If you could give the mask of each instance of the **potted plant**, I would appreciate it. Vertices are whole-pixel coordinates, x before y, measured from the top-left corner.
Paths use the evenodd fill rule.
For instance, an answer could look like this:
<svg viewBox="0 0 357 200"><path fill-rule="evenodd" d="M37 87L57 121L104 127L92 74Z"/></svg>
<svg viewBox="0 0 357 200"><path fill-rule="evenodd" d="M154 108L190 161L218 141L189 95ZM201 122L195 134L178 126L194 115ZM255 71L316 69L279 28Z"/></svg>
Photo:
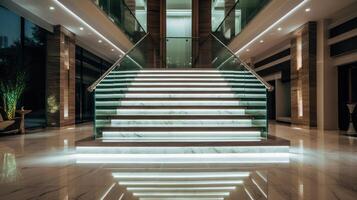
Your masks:
<svg viewBox="0 0 357 200"><path fill-rule="evenodd" d="M7 119L11 120L15 118L16 108L18 101L23 93L26 87L26 73L22 71L18 71L13 74L16 75L12 78L7 80L0 80L0 94L2 98L4 111L5 111Z"/></svg>

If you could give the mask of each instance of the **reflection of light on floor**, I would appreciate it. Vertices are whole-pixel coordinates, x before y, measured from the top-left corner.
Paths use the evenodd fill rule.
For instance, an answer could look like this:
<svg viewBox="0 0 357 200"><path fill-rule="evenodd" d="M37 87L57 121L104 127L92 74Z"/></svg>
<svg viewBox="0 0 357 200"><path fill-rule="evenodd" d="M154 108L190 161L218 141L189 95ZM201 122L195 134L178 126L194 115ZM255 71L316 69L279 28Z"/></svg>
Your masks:
<svg viewBox="0 0 357 200"><path fill-rule="evenodd" d="M264 195L265 198L267 198L267 195L259 185L258 183L257 185L257 183L253 178L251 179L252 181L263 195Z"/></svg>
<svg viewBox="0 0 357 200"><path fill-rule="evenodd" d="M146 179L150 178L161 179L168 179L173 178L180 179L201 178L222 178L243 177L247 177L249 176L249 172L213 172L215 173L209 172L163 172L159 173L151 172L152 173L147 172L141 173L143 172L138 172L134 173L112 173L113 177L115 178L119 178L124 179L122 178L139 179Z"/></svg>
<svg viewBox="0 0 357 200"><path fill-rule="evenodd" d="M115 185L117 183L113 183L106 191L100 199L100 200L104 200L104 199L109 193Z"/></svg>
<svg viewBox="0 0 357 200"><path fill-rule="evenodd" d="M244 187L244 190L251 200L255 200L254 199L252 195L247 189L248 188Z"/></svg>
<svg viewBox="0 0 357 200"><path fill-rule="evenodd" d="M128 186L127 191L173 191L171 190L180 191L217 191L215 190L222 191L231 191L236 189L236 187L234 186L223 186L221 187L173 187L175 188L169 187L129 187Z"/></svg>

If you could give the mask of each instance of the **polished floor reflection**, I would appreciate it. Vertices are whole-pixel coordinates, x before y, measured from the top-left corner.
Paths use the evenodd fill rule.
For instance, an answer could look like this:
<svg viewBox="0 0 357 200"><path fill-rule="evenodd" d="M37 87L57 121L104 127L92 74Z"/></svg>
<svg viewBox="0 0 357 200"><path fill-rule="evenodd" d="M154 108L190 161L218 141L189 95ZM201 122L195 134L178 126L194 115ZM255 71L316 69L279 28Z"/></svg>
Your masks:
<svg viewBox="0 0 357 200"><path fill-rule="evenodd" d="M129 164L77 164L74 152L74 142L90 135L92 131L91 124L67 128L46 130L42 132L25 135L0 137L0 199L44 199L63 200L72 199L129 200L133 199L148 200L185 200L191 199L198 200L261 200L265 199L274 200L300 199L341 200L357 199L357 155L357 138L351 138L334 131L319 131L274 124L270 124L270 132L280 137L290 140L292 145L290 152L290 163L262 165L252 164L248 165L220 164Z"/></svg>

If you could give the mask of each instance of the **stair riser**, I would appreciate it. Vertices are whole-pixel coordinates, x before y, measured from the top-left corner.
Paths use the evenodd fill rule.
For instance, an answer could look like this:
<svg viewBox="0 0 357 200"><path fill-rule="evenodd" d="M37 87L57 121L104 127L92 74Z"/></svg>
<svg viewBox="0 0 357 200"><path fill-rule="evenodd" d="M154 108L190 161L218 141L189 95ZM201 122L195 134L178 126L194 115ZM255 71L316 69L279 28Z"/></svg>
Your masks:
<svg viewBox="0 0 357 200"><path fill-rule="evenodd" d="M97 109L96 111L96 115L102 115L100 116L111 115L249 115L265 115L266 111L262 109L263 110L252 109L248 110L244 109L127 109L107 110L103 110Z"/></svg>
<svg viewBox="0 0 357 200"><path fill-rule="evenodd" d="M106 77L109 78L158 78L170 78L172 77L177 78L181 77L186 78L192 78L190 77L197 78L203 77L208 78L251 78L255 78L255 76L250 74L225 74L110 74Z"/></svg>
<svg viewBox="0 0 357 200"><path fill-rule="evenodd" d="M102 147L98 146L96 147L76 146L76 152L80 154L99 155L106 156L118 155L119 157L121 153L123 158L129 158L132 156L137 156L138 160L141 155L143 158L153 156L163 157L164 158L172 156L164 154L170 154L183 155L180 157L200 157L205 158L213 157L220 158L224 160L224 157L234 156L235 153L244 155L236 155L239 157L249 157L249 154L262 154L289 153L289 146L223 146L225 147L219 146L201 147L197 146L193 147L168 147L164 146L162 147L158 146L149 148L145 146L137 147ZM227 154L225 155L220 155L216 153ZM251 157L257 157L260 155L255 155ZM172 160L176 157L171 157Z"/></svg>
<svg viewBox="0 0 357 200"><path fill-rule="evenodd" d="M96 123L97 127L105 126L109 125L113 127L264 127L266 124L266 120L252 120L248 119L230 120L216 120L218 119L210 120L191 120L193 119L187 120L121 120L117 119L113 120L98 120L97 118Z"/></svg>
<svg viewBox="0 0 357 200"><path fill-rule="evenodd" d="M237 91L244 92L264 92L267 90L264 88L228 88L230 87L224 88L179 88L175 87L167 88L153 88L155 87L145 88L129 87L127 88L98 88L97 87L96 92L118 92L135 91L139 92L154 91L174 91L189 92L193 91L194 92L211 91L214 92L218 91L235 92L239 92Z"/></svg>
<svg viewBox="0 0 357 200"><path fill-rule="evenodd" d="M114 87L133 86L198 86L196 87L203 86L213 86L211 87L220 86L224 86L231 87L235 86L246 87L265 87L261 84L257 83L232 83L220 82L214 83L204 82L200 83L180 82L155 82L151 83L139 82L133 82L113 83L108 83L102 82L104 83L99 84L97 88L106 87Z"/></svg>
<svg viewBox="0 0 357 200"><path fill-rule="evenodd" d="M224 98L251 98L264 99L266 98L266 94L214 94L216 93L209 94L205 93L199 94L176 93L178 94L152 93L146 93L148 94L142 93L134 93L129 94L97 94L95 95L97 99L100 98L104 98L102 99L109 98L139 98L137 99L144 98L200 98L198 99L205 98L213 98L217 99Z"/></svg>
<svg viewBox="0 0 357 200"><path fill-rule="evenodd" d="M195 139L200 138L208 138L212 139L223 138L252 137L252 138L256 137L260 137L261 132L257 131L247 132L242 131L232 132L225 131L217 132L202 132L198 131L186 132L153 132L137 132L133 131L129 132L112 132L104 131L103 134L103 138L135 138L133 137L142 138L168 138L172 137L181 138L191 138Z"/></svg>
<svg viewBox="0 0 357 200"><path fill-rule="evenodd" d="M222 82L227 82L232 81L232 82L236 81L245 82L254 82L259 83L259 80L258 80L254 78L238 78L240 77L234 78L202 78L196 77L198 78L156 78L158 77L150 78L139 77L137 78L109 78L102 80L103 83L111 81L116 81L120 82L127 81L133 82L138 81L144 82L142 81L152 81L156 82L169 81L173 81L177 82L184 81L182 82L193 81L206 81L215 82L213 81Z"/></svg>
<svg viewBox="0 0 357 200"><path fill-rule="evenodd" d="M96 102L96 106L163 106L161 105L170 106L266 106L266 102L264 101L211 101L128 101L122 100L124 101L98 101Z"/></svg>

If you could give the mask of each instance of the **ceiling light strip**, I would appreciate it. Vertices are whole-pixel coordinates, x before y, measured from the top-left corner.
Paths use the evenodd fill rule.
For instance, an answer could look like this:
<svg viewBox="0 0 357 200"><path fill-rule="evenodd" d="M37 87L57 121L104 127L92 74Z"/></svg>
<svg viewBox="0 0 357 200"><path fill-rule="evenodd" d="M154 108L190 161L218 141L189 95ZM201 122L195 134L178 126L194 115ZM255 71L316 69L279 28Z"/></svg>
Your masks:
<svg viewBox="0 0 357 200"><path fill-rule="evenodd" d="M53 0L55 3L78 20L83 24L87 26L87 27L98 35L104 40L112 46L123 54L125 54L125 52L118 47L108 39L100 33L90 25L81 18L68 8L60 2L57 0Z"/></svg>
<svg viewBox="0 0 357 200"><path fill-rule="evenodd" d="M239 54L240 53L249 46L257 40L262 36L273 28L282 21L288 17L300 8L306 3L310 0L303 0L302 2L295 7L282 17L266 29L258 35L245 45L236 52L235 54Z"/></svg>

